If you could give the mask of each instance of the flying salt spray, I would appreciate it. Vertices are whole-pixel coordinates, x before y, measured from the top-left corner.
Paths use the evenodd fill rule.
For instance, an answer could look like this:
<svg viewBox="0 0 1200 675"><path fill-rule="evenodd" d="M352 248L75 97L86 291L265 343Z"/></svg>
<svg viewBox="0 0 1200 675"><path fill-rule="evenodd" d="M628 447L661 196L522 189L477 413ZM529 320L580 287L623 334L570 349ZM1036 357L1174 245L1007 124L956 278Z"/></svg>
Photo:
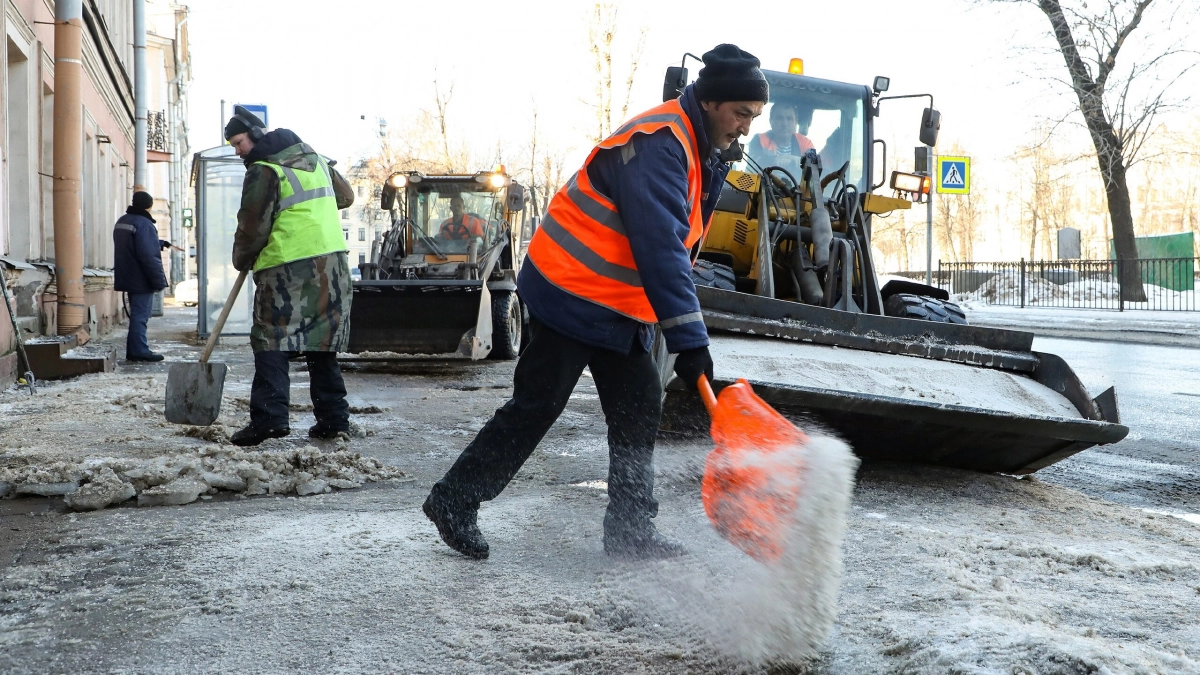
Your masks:
<svg viewBox="0 0 1200 675"><path fill-rule="evenodd" d="M745 379L725 388L717 399L704 377L699 388L712 417L712 433L716 446L707 459L701 489L706 512L719 534L759 562L734 582L724 607L723 649L747 661L797 661L812 657L827 641L836 621L837 597L843 570L841 549L858 461L844 442L830 437L808 437L753 393Z"/></svg>

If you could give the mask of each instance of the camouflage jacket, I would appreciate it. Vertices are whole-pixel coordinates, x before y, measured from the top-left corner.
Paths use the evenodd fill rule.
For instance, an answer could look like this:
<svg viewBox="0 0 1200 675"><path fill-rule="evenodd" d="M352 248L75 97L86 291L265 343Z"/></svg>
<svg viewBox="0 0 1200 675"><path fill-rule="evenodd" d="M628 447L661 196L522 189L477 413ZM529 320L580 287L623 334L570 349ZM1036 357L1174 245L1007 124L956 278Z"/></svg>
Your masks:
<svg viewBox="0 0 1200 675"><path fill-rule="evenodd" d="M255 290L251 344L255 351L344 351L348 341L352 288L347 252L338 252L287 263L254 273ZM279 212L279 181L276 173L268 168L250 162L245 177L233 249L233 264L237 270L249 270L267 243L274 222ZM317 155L309 145L297 142L260 159L310 172L317 167ZM330 171L338 209L343 209L353 205L353 191L343 176L331 167ZM263 139L269 143L276 132L272 132Z"/></svg>

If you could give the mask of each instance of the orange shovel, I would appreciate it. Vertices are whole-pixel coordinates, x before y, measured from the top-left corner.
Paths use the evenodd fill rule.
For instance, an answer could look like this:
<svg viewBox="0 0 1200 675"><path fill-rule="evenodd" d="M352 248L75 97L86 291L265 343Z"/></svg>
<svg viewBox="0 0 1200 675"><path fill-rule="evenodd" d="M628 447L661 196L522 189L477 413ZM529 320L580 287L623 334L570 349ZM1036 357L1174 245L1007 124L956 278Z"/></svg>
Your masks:
<svg viewBox="0 0 1200 675"><path fill-rule="evenodd" d="M808 440L806 435L754 393L746 379L724 388L718 397L714 394L706 376L700 375L698 389L712 419L711 432L716 447L707 457L701 492L706 513L720 534L752 557L763 562L776 561L783 554L789 529L803 484L805 468L799 453Z"/></svg>

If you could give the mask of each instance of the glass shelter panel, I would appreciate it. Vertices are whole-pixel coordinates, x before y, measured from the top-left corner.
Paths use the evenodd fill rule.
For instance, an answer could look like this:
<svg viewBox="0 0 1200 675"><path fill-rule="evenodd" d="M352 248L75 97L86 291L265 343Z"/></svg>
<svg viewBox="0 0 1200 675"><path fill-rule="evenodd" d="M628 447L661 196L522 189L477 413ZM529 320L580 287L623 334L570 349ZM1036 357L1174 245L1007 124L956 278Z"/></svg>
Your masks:
<svg viewBox="0 0 1200 675"><path fill-rule="evenodd" d="M193 174L196 210L195 218L198 247L198 334L206 338L214 326L238 275L232 264L232 250L241 198L245 167L229 145L198 152L194 159ZM252 303L254 284L251 275L239 295L222 331L222 335L248 335L252 324Z"/></svg>

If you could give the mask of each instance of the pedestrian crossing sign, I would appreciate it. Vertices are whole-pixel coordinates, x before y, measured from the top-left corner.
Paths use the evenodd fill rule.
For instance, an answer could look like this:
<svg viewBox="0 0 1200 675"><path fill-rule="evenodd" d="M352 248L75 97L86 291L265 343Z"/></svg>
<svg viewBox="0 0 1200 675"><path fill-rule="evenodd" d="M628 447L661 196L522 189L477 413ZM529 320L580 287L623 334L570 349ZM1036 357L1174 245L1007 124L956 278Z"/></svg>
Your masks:
<svg viewBox="0 0 1200 675"><path fill-rule="evenodd" d="M970 194L970 157L958 157L944 156L938 158L937 163L938 173L937 192L949 194Z"/></svg>

